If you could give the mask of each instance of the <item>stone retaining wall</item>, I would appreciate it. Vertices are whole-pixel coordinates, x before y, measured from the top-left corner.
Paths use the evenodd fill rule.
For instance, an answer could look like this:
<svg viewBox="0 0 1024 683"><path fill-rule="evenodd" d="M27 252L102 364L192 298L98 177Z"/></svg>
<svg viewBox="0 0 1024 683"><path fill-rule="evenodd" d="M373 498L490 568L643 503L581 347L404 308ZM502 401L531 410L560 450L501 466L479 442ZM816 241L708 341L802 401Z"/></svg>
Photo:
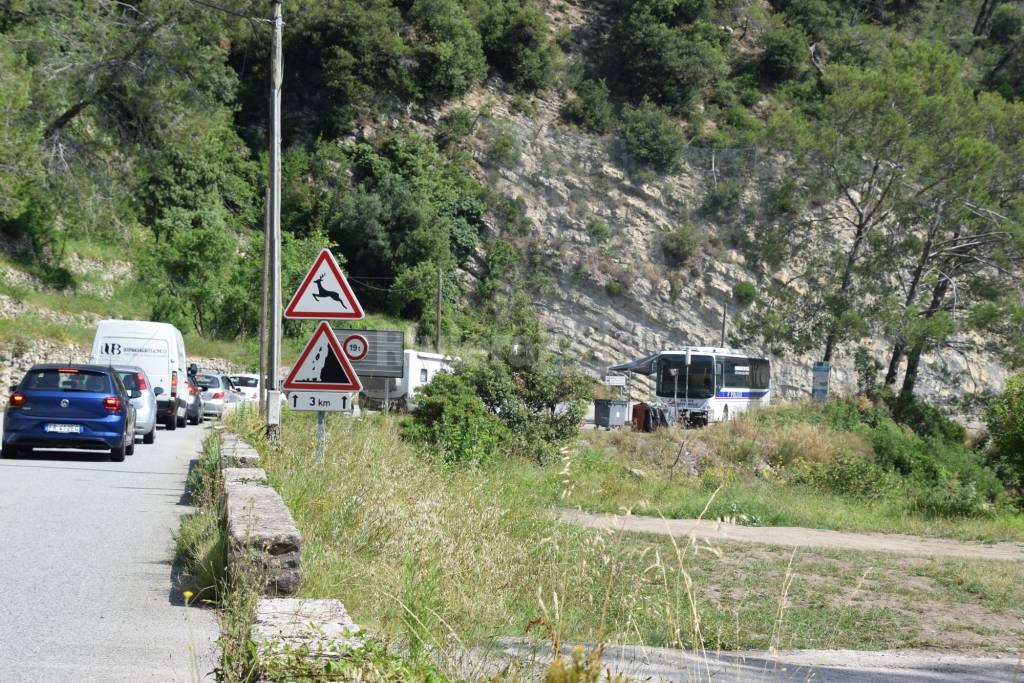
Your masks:
<svg viewBox="0 0 1024 683"><path fill-rule="evenodd" d="M228 545L228 572L233 576L248 574L262 577L263 591L267 596L289 595L297 590L301 577L301 536L283 499L268 485L266 472L260 466L260 455L253 446L237 435L218 427L220 444L220 466L224 489L223 512ZM265 596L259 600L251 635L258 670L273 668L282 658L286 661L297 653L323 661L340 658L363 645L360 628L353 621L340 601L331 599L300 599Z"/></svg>
<svg viewBox="0 0 1024 683"><path fill-rule="evenodd" d="M247 575L259 577L265 595L290 595L297 590L301 577L301 536L287 507L280 495L268 485L265 471L255 466L259 464L259 455L252 446L236 435L224 434L221 438L221 467L224 486L223 511L228 548L228 573L233 576Z"/></svg>

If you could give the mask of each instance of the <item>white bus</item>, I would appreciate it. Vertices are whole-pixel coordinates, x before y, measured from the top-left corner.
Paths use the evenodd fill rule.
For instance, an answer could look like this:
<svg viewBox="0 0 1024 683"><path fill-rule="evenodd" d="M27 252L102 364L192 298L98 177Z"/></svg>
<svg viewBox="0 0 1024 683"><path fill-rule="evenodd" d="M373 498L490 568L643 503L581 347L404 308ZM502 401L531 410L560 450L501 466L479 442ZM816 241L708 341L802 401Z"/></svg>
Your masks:
<svg viewBox="0 0 1024 683"><path fill-rule="evenodd" d="M694 425L704 425L730 419L752 407L769 405L771 389L771 373L770 362L767 358L751 355L739 350L715 347L685 347L678 350L663 351L652 356L612 367L611 370L626 371L655 376L656 406L667 410L673 421L683 420Z"/></svg>

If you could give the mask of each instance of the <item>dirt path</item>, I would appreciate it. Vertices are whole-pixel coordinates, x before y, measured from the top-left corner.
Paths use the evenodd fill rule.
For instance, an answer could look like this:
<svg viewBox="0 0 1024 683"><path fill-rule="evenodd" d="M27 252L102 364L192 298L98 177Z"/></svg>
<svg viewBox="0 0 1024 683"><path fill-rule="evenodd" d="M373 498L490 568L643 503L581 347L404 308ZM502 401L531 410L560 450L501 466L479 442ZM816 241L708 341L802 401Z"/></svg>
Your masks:
<svg viewBox="0 0 1024 683"><path fill-rule="evenodd" d="M990 544L894 534L841 532L837 531L794 527L757 527L728 524L715 521L688 519L665 519L654 517L613 515L588 513L576 510L563 510L558 513L563 521L598 529L608 529L686 537L690 535L713 540L746 542L785 546L832 548L866 551L892 552L919 555L1019 561L1024 560L1024 543L1004 542Z"/></svg>

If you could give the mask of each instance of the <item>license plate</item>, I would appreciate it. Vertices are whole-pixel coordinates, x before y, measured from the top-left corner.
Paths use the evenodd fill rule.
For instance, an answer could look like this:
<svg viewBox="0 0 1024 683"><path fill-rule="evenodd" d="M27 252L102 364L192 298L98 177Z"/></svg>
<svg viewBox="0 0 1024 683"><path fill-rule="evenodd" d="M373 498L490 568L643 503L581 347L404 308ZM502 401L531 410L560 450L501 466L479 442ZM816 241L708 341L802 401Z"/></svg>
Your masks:
<svg viewBox="0 0 1024 683"><path fill-rule="evenodd" d="M57 433L81 433L82 427L76 424L46 424L43 431Z"/></svg>

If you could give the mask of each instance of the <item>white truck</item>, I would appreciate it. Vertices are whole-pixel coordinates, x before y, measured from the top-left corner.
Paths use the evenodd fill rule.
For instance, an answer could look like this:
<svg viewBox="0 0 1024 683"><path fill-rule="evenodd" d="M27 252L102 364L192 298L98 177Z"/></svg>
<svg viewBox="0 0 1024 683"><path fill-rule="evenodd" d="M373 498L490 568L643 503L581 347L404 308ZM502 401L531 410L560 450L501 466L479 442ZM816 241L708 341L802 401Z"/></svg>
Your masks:
<svg viewBox="0 0 1024 683"><path fill-rule="evenodd" d="M157 420L163 423L167 431L186 426L188 395L187 379L189 371L181 332L171 324L158 322L123 320L103 320L98 323L90 359L91 363L101 365L128 365L141 367L150 378L157 403Z"/></svg>

